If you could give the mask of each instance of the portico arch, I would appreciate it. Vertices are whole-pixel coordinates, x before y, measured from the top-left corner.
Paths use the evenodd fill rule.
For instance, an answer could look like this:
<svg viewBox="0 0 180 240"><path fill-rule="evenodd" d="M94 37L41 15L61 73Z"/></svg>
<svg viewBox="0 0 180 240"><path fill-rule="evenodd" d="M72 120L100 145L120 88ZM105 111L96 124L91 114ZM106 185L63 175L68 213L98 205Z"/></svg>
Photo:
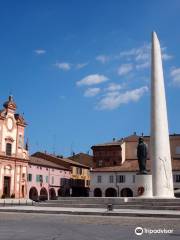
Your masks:
<svg viewBox="0 0 180 240"><path fill-rule="evenodd" d="M42 187L40 191L40 197L39 195L40 200L48 200L48 193L45 187Z"/></svg>
<svg viewBox="0 0 180 240"><path fill-rule="evenodd" d="M121 197L133 197L133 191L129 188L123 188L121 191Z"/></svg>
<svg viewBox="0 0 180 240"><path fill-rule="evenodd" d="M50 188L49 191L49 199L51 200L55 200L56 198L56 193L54 188Z"/></svg>
<svg viewBox="0 0 180 240"><path fill-rule="evenodd" d="M94 197L102 197L102 192L100 188L95 188L94 191Z"/></svg>
<svg viewBox="0 0 180 240"><path fill-rule="evenodd" d="M117 193L116 189L112 188L107 188L105 192L105 197L117 197Z"/></svg>
<svg viewBox="0 0 180 240"><path fill-rule="evenodd" d="M35 187L31 187L29 193L29 198L34 201L37 201L38 199L38 192L36 188Z"/></svg>

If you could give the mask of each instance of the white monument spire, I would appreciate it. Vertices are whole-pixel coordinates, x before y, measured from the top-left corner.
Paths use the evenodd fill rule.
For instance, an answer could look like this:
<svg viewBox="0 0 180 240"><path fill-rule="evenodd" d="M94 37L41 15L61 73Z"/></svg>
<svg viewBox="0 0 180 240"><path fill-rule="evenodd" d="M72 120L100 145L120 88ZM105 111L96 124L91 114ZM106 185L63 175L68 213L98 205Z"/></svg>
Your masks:
<svg viewBox="0 0 180 240"><path fill-rule="evenodd" d="M172 172L171 155L170 150L169 135L167 113L166 102L164 82L162 62L160 45L159 41L155 32L152 32L152 50L151 57L152 55L151 64L152 64L151 69L151 75L152 73L151 80L151 140L150 155L152 163L152 179L153 197L160 197L169 198L174 197L173 183Z"/></svg>

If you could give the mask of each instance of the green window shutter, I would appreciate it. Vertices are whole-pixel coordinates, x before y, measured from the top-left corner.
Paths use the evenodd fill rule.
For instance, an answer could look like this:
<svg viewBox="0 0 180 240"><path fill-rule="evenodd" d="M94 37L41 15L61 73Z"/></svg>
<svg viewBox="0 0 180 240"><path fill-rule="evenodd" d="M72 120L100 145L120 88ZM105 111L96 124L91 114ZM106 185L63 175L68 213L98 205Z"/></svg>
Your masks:
<svg viewBox="0 0 180 240"><path fill-rule="evenodd" d="M32 180L32 174L28 174L28 181L31 182Z"/></svg>
<svg viewBox="0 0 180 240"><path fill-rule="evenodd" d="M54 177L53 175L51 180L53 181L51 181L53 185L54 183Z"/></svg>
<svg viewBox="0 0 180 240"><path fill-rule="evenodd" d="M39 175L36 175L36 182L39 182Z"/></svg>

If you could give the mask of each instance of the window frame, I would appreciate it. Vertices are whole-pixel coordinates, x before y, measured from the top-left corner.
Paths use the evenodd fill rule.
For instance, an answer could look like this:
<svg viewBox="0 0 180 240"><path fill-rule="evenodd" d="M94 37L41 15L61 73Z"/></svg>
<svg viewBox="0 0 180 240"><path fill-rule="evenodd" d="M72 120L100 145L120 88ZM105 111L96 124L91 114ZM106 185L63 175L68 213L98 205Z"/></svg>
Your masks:
<svg viewBox="0 0 180 240"><path fill-rule="evenodd" d="M102 177L103 176L99 175L97 177L97 183L102 183Z"/></svg>
<svg viewBox="0 0 180 240"><path fill-rule="evenodd" d="M6 143L6 156L12 156L12 143L8 143L10 142ZM9 147L11 148L8 148Z"/></svg>

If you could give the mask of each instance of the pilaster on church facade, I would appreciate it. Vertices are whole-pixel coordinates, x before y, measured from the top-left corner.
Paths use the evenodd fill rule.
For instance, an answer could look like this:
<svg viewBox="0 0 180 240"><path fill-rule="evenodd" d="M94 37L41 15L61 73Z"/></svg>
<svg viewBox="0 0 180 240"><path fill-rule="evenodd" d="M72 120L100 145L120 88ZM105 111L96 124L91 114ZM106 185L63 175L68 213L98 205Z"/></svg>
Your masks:
<svg viewBox="0 0 180 240"><path fill-rule="evenodd" d="M25 147L24 138L24 133L26 125L27 125L25 121L23 116L15 112L17 107L11 95L8 99L3 105L3 109L0 112L0 197L3 198L13 197L18 198L27 198L27 169L29 156L28 151Z"/></svg>

